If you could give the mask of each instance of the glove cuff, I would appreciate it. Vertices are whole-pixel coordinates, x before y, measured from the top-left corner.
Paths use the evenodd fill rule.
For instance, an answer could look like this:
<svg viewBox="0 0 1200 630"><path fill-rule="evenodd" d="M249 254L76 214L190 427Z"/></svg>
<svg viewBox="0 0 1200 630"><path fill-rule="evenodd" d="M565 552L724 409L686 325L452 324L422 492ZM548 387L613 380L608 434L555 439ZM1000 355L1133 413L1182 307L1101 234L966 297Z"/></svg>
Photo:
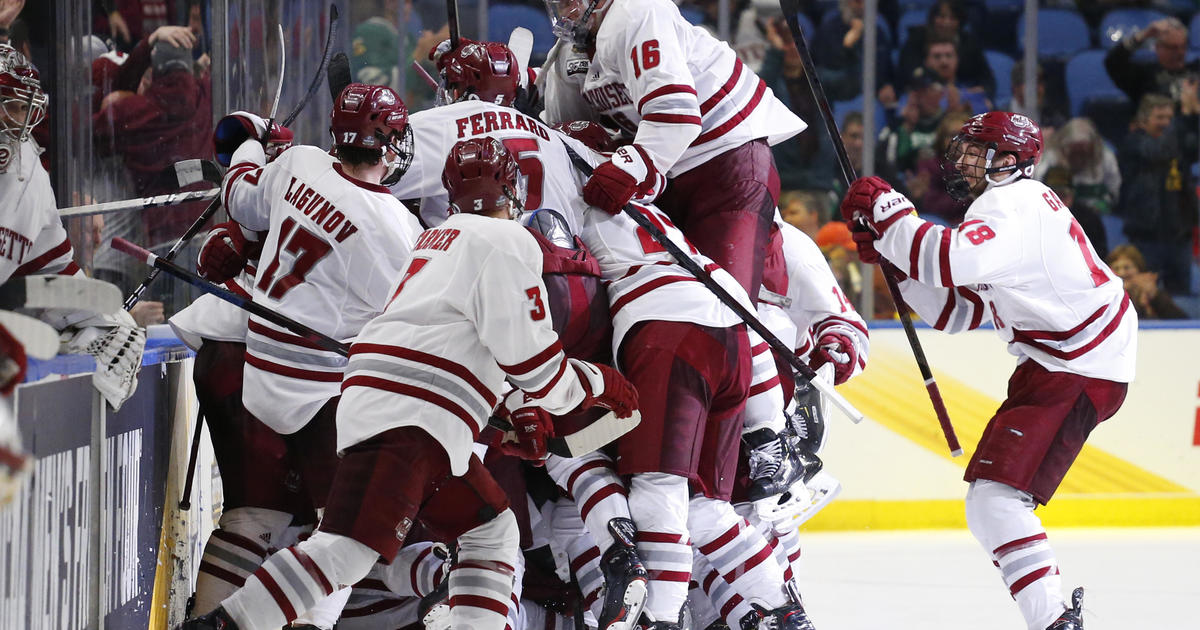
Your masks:
<svg viewBox="0 0 1200 630"><path fill-rule="evenodd" d="M652 190L656 182L657 170L649 156L642 147L635 143L620 147L612 156L611 161L617 168L630 175L637 182L639 189Z"/></svg>
<svg viewBox="0 0 1200 630"><path fill-rule="evenodd" d="M872 208L873 218L873 223L878 233L882 235L884 231L893 224L909 214L915 211L915 206L904 194L894 191L890 191L881 194L876 200Z"/></svg>

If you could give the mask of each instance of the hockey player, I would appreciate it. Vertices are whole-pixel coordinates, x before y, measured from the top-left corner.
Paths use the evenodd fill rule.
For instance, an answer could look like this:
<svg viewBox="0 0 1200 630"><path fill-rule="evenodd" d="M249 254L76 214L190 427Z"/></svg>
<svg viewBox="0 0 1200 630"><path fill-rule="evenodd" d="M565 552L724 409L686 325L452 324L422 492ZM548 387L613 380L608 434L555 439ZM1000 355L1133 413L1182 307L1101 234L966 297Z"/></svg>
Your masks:
<svg viewBox="0 0 1200 630"><path fill-rule="evenodd" d="M1019 364L1009 382L1008 397L988 425L967 467L966 515L970 529L1000 571L1030 630L1080 630L1082 589L1076 588L1069 608L1062 597L1057 560L1034 508L1049 501L1092 429L1119 410L1134 374L1137 320L1121 282L1096 254L1074 216L1053 191L1031 177L1044 145L1039 127L1026 116L1005 112L990 112L969 118L951 144L946 157L954 172L946 187L957 199L973 198L961 225L950 229L917 218L913 204L879 177L860 178L850 187L840 209L847 220L864 217L872 231L856 238L863 261L892 265L905 279L899 285L908 304L934 327L952 333L975 328L988 316Z"/></svg>
<svg viewBox="0 0 1200 630"><path fill-rule="evenodd" d="M448 577L453 629L483 630L504 628L518 543L516 523L503 492L472 452L472 445L498 403L509 415L533 404L557 413L600 405L627 417L636 406L636 390L613 369L565 358L547 316L540 277L542 256L532 236L514 221L523 199L515 160L497 140L486 138L457 143L447 158L446 183L455 214L439 227L422 233L384 313L363 328L351 350L338 417L338 448L343 454L323 521L313 537L272 557L214 613L186 627L256 630L278 627L339 584L353 584L365 576L378 557L391 561L417 517L441 535L459 541L457 560ZM521 388L501 402L505 380Z"/></svg>
<svg viewBox="0 0 1200 630"><path fill-rule="evenodd" d="M656 203L680 226L699 250L733 275L753 300L757 300L772 218L779 194L779 179L769 147L802 131L806 127L736 55L733 50L701 28L688 23L671 0L546 0L561 50L573 45L590 59L590 68L582 57L568 67L551 64L547 81L572 81L568 74L586 72L575 94L605 125L621 130L628 144L597 168L583 190L586 202L614 214L639 192L653 187L657 173L671 181ZM571 120L582 107L567 101L567 90L548 90L545 117L551 124Z"/></svg>

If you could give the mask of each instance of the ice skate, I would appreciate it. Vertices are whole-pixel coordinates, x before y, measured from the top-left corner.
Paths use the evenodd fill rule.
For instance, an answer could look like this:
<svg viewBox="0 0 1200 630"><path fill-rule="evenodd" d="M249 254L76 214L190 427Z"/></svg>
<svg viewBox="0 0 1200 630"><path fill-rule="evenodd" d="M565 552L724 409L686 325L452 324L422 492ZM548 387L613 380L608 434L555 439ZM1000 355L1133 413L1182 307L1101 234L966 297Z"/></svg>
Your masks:
<svg viewBox="0 0 1200 630"><path fill-rule="evenodd" d="M740 621L741 630L816 630L801 604L795 603L771 610L755 604L752 612L746 614Z"/></svg>
<svg viewBox="0 0 1200 630"><path fill-rule="evenodd" d="M746 497L753 502L784 493L795 483L804 479L808 467L816 467L812 474L820 469L820 460L810 453L804 455L796 446L796 440L788 431L777 433L768 428L763 428L742 436L749 450L749 461L751 484Z"/></svg>
<svg viewBox="0 0 1200 630"><path fill-rule="evenodd" d="M637 554L634 539L636 532L635 524L627 518L614 518L607 524L615 542L603 555L600 564L605 584L604 604L601 612L599 626L600 630L632 630L640 614L646 598L648 577L645 569Z"/></svg>
<svg viewBox="0 0 1200 630"><path fill-rule="evenodd" d="M228 615L223 607L219 607L208 613L184 622L179 626L178 630L239 630L238 626Z"/></svg>
<svg viewBox="0 0 1200 630"><path fill-rule="evenodd" d="M1083 630L1082 613L1082 599L1084 591L1083 587L1076 587L1072 594L1072 606L1047 628L1047 630Z"/></svg>
<svg viewBox="0 0 1200 630"><path fill-rule="evenodd" d="M418 617L426 630L447 630L450 626L449 581L447 577L432 591L420 599L418 606Z"/></svg>

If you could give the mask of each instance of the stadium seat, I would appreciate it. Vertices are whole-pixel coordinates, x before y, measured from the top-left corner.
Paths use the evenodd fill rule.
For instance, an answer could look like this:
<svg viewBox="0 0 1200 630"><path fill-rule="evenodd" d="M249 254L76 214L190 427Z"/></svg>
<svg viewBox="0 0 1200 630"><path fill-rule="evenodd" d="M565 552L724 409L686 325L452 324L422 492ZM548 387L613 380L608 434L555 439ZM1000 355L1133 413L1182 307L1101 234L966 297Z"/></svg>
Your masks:
<svg viewBox="0 0 1200 630"><path fill-rule="evenodd" d="M688 6L681 6L679 9L682 16L692 25L701 25L704 21L705 15L699 8Z"/></svg>
<svg viewBox="0 0 1200 630"><path fill-rule="evenodd" d="M1065 70L1066 86L1072 116L1079 116L1089 101L1102 99L1117 101L1126 100L1125 94L1117 88L1109 76L1104 66L1105 51L1097 49L1082 51L1067 62Z"/></svg>
<svg viewBox="0 0 1200 630"><path fill-rule="evenodd" d="M1040 59L1064 59L1080 51L1090 48L1090 32L1086 23L1078 13L1072 10L1058 9L1040 9L1038 13L1038 54ZM1024 47L1025 23L1023 15L1018 21L1017 27L1018 35L1018 48Z"/></svg>
<svg viewBox="0 0 1200 630"><path fill-rule="evenodd" d="M995 80L995 93L992 100L996 107L1008 107L1012 97L1011 73L1015 62L1009 55L999 51L988 50L984 53Z"/></svg>
<svg viewBox="0 0 1200 630"><path fill-rule="evenodd" d="M917 8L912 8L901 15L897 24L897 49L903 48L908 38L910 28L925 25L928 8L921 9Z"/></svg>
<svg viewBox="0 0 1200 630"><path fill-rule="evenodd" d="M1126 8L1118 8L1110 11L1105 15L1100 24L1099 31L1100 47L1106 50L1111 49L1127 34L1135 29L1145 29L1151 22L1168 17L1167 15L1158 11L1150 9Z"/></svg>
<svg viewBox="0 0 1200 630"><path fill-rule="evenodd" d="M1200 50L1200 12L1198 12L1192 17L1189 28L1189 48L1193 50Z"/></svg>
<svg viewBox="0 0 1200 630"><path fill-rule="evenodd" d="M862 95L853 99L845 101L840 101L832 103L833 114L835 122L840 128L846 115L851 112L856 111L860 112L864 109L862 105L863 101ZM877 137L886 124L886 109L876 100L875 129L871 138ZM818 127L817 131L824 133L819 127L823 125L822 120L818 119L814 121L808 121L811 132L813 127Z"/></svg>
<svg viewBox="0 0 1200 630"><path fill-rule="evenodd" d="M1114 214L1101 215L1101 220L1104 227L1108 248L1110 252L1118 246L1129 243L1128 238L1123 231L1125 223L1123 218Z"/></svg>
<svg viewBox="0 0 1200 630"><path fill-rule="evenodd" d="M514 28L523 27L532 31L534 38L533 55L545 55L553 45L556 38L552 32L548 14L544 11L525 5L508 4L496 2L488 6L488 40L505 42Z"/></svg>

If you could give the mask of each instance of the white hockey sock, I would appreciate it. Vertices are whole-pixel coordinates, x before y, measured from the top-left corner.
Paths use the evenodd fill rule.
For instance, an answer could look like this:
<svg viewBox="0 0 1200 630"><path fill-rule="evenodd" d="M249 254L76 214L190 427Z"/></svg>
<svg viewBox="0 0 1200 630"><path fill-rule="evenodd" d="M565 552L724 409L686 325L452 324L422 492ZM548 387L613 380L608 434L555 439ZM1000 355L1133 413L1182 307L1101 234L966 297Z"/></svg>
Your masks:
<svg viewBox="0 0 1200 630"><path fill-rule="evenodd" d="M292 624L296 625L305 624L315 626L324 630L332 630L342 613L351 594L351 587L345 587L334 592L328 596L321 599L312 607L297 617Z"/></svg>
<svg viewBox="0 0 1200 630"><path fill-rule="evenodd" d="M260 508L234 508L223 514L220 520L220 528L213 531L205 546L197 577L193 615L203 615L216 608L221 602L244 584L246 579L260 566L267 556L271 545L276 544L292 518L291 514Z"/></svg>
<svg viewBox="0 0 1200 630"><path fill-rule="evenodd" d="M773 551L777 561L784 569L784 582L790 582L796 579L800 575L799 563L802 554L798 529L789 529L782 533L767 526L764 536L773 537Z"/></svg>
<svg viewBox="0 0 1200 630"><path fill-rule="evenodd" d="M698 628L707 628L717 621L722 620L709 595L701 587L697 580L702 580L710 568L700 555L693 553L693 572L692 579L689 584L688 603L692 613L693 627ZM719 577L713 572L714 576Z"/></svg>
<svg viewBox="0 0 1200 630"><path fill-rule="evenodd" d="M748 331L752 355L752 375L750 387L746 402L743 433L769 427L776 432L782 431L786 425L786 419L783 414L784 408L779 372L772 353L767 343L756 332Z"/></svg>
<svg viewBox="0 0 1200 630"><path fill-rule="evenodd" d="M376 571L389 590L397 595L421 598L434 590L444 577L446 570L446 562L434 553L435 544L430 542L418 542L403 546L389 565L380 565Z"/></svg>
<svg viewBox="0 0 1200 630"><path fill-rule="evenodd" d="M966 515L970 530L988 552L1015 600L1030 630L1043 630L1059 617L1067 607L1063 596L1057 561L1040 520L1034 513L1035 502L1029 494L995 481L977 480L971 484L966 500Z"/></svg>
<svg viewBox="0 0 1200 630"><path fill-rule="evenodd" d="M686 600L691 571L691 552L687 533L688 483L684 477L663 473L634 474L630 484L629 507L638 528L637 549L649 576L648 593L644 611L656 621L678 622L679 612Z"/></svg>
<svg viewBox="0 0 1200 630"><path fill-rule="evenodd" d="M222 605L241 630L274 630L293 620L342 585L356 583L365 576L378 558L378 554L368 547L348 537L318 531L309 539L272 555L246 582L244 586L224 601Z"/></svg>
<svg viewBox="0 0 1200 630"><path fill-rule="evenodd" d="M401 628L420 621L417 617L419 598L411 596L398 596L383 582L383 573L388 566L377 562L364 579L353 585L351 596L337 624L338 630L376 630L380 628Z"/></svg>
<svg viewBox="0 0 1200 630"><path fill-rule="evenodd" d="M575 502L591 536L601 552L606 551L614 541L606 526L611 519L620 517L631 518L625 485L616 473L614 465L606 455L598 451L576 458L564 458L551 455L546 461L545 469L560 489Z"/></svg>
<svg viewBox="0 0 1200 630"><path fill-rule="evenodd" d="M459 546L458 560L449 573L450 615L452 629L469 628L473 630L505 630L513 594L513 584L520 536L515 517L511 510L505 510L495 518L461 535L458 540Z"/></svg>
<svg viewBox="0 0 1200 630"><path fill-rule="evenodd" d="M722 612L731 627L736 627L741 617L748 611L752 602L772 610L789 603L784 588L784 570L776 560L770 544L761 532L736 513L728 502L700 496L690 502L688 524L696 549L743 601L730 607L729 613Z"/></svg>
<svg viewBox="0 0 1200 630"><path fill-rule="evenodd" d="M738 627L738 620L752 610L749 604L720 575L707 561L697 549L694 554L694 565L693 575L698 581L698 587L705 596L712 610L713 620L719 618L725 620L727 624L733 623L730 627Z"/></svg>
<svg viewBox="0 0 1200 630"><path fill-rule="evenodd" d="M577 581L584 601L584 606L592 612L598 619L603 603L600 598L604 583L600 565L601 552L589 537L577 537L567 543L567 551L571 570Z"/></svg>

